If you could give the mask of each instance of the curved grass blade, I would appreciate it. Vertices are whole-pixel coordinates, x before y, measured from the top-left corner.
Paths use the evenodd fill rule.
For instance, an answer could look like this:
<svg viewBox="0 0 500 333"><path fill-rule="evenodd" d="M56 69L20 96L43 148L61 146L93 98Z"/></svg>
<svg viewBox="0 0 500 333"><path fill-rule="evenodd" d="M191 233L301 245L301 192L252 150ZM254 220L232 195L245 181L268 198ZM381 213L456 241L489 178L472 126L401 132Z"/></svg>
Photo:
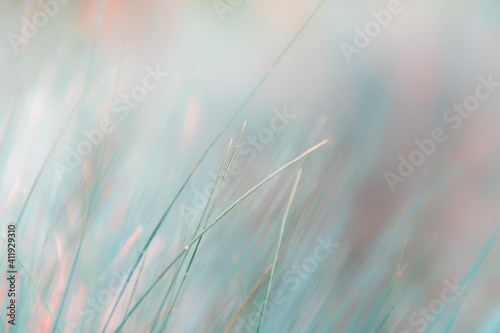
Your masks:
<svg viewBox="0 0 500 333"><path fill-rule="evenodd" d="M240 136L236 145L228 162L215 196L211 209L205 221L203 228L206 228L207 224L211 217L221 190L230 167L233 159L237 151L245 128L246 122L245 122L242 129ZM196 245L187 267L182 279L180 285L172 303L171 308L160 330L162 333L166 328L166 326L175 306L175 303L180 293L196 255L199 247L202 240L201 236L196 244Z"/></svg>
<svg viewBox="0 0 500 333"><path fill-rule="evenodd" d="M289 167L302 159L315 150L327 143L329 140L325 140L310 149L301 155L285 165L266 178L246 193L232 204L223 212L209 225L205 228L185 246L185 247L171 262L162 272L154 282L137 302L121 323L118 328L119 329L123 326L126 321L135 310L161 279L181 256L207 232L212 228L228 213L235 207L250 195L280 173Z"/></svg>
<svg viewBox="0 0 500 333"><path fill-rule="evenodd" d="M232 145L233 138L232 137L228 146L227 150L218 172L209 196L206 204L196 227L195 232L193 236L197 234L202 226L202 223L206 213L212 200L213 196L216 186L215 186L219 181L219 179L224 168L228 154ZM154 329L158 321L163 308L165 306L167 299L174 284L180 272L182 267L183 267L184 261L187 257L187 252L186 255L183 259L176 272L167 292L164 298L157 314L153 323L151 330ZM173 311L173 305L168 313L169 316L171 311ZM128 308L125 313L125 315L128 311Z"/></svg>
<svg viewBox="0 0 500 333"><path fill-rule="evenodd" d="M127 286L134 271L137 267L145 251L155 236L166 217L191 178L208 153L236 117L244 108L249 101L266 80L272 70L277 66L279 62L315 15L326 0L321 0L320 2L313 12L292 39L275 61L268 72L263 77L254 89L243 102L240 106L233 114L228 121L206 149L190 173L187 177L177 193L174 197L147 241L143 250L132 266L128 276L116 301L102 331L104 333L106 329Z"/></svg>

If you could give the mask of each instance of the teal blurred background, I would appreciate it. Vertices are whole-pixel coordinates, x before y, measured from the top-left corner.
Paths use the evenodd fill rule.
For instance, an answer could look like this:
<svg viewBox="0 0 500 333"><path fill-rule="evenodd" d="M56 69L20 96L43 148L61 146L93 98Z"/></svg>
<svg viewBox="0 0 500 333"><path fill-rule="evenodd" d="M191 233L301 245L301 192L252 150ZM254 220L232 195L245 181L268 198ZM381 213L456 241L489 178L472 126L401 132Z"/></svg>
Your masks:
<svg viewBox="0 0 500 333"><path fill-rule="evenodd" d="M16 223L19 268L18 325L11 327L1 313L1 332L52 332L56 325L61 332L114 332L134 305L200 229L200 220L231 139L233 148L246 121L245 129L209 222L267 176L324 139L329 141L246 198L205 234L186 276L193 248L166 273L125 322L122 332L254 332L265 296L287 202L299 167L303 170L288 216L270 289L276 300L268 300L261 332L500 332L499 248L497 233L500 215L499 90L494 89L474 112L466 113L455 130L444 114L475 94L481 76L500 83L500 7L495 1L261 1L168 1L42 1L7 1L0 4L0 153L0 222L4 238L9 224ZM397 174L401 156L406 160L418 147L414 141L432 138L433 130L442 128L448 137L392 192L385 173ZM364 28L399 2L399 12L371 38ZM457 280L466 290L450 302L440 301L447 282ZM147 82L158 82L133 108L125 100ZM89 133L97 133L104 118L113 128L95 136L99 144L85 144ZM214 138L218 138L177 198L179 190ZM87 156L74 156L76 166L68 166L69 155L87 145ZM2 272L6 266L6 245L1 240ZM343 42L358 50L346 59ZM6 286L1 286L0 298L7 301ZM148 240L161 220L161 226L149 245ZM150 71L164 73L155 81ZM420 308L431 308L429 315L421 314ZM147 251L131 273L146 246Z"/></svg>

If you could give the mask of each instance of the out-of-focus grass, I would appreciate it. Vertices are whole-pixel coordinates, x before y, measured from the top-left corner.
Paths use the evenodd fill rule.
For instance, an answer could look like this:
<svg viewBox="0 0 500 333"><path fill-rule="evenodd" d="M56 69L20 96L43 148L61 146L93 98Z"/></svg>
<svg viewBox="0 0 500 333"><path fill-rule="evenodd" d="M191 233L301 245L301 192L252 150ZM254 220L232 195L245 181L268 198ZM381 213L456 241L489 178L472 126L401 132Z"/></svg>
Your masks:
<svg viewBox="0 0 500 333"><path fill-rule="evenodd" d="M498 97L493 97L412 176L391 195L382 173L397 166L397 157L412 149L414 140L426 137L431 129L441 125L442 112L469 93L477 75L496 71L499 48L495 5L468 1L456 3L412 2L348 67L337 45L352 38L352 29L385 3L272 1L243 2L221 23L210 2L125 2L71 1L32 39L19 56L12 53L6 41L0 45L2 57L0 100L0 215L2 236L10 222L18 227L18 324L9 327L3 306L0 318L1 332L111 332L121 328L122 332L386 332L416 331L409 320L412 314L441 296L443 279L458 279L468 290L432 319L424 332L498 332L500 326L498 300L498 184ZM102 118L111 116L115 98L142 82L145 67L160 64L170 76L124 119L112 117L117 128L60 182L50 166L65 159L67 146L75 147ZM19 31L21 16L33 17L35 2L0 4L2 37L8 30ZM274 111L286 109L297 116L288 124L250 158L249 143L273 122ZM322 243L330 240L338 245L325 261L312 261ZM244 120L248 120L241 142L247 142L223 156L231 136L237 135ZM2 273L6 266L5 238L0 244ZM306 157L303 153L326 138L329 142ZM182 206L195 206L198 213L183 215ZM1 305L8 300L4 283L0 288ZM300 185L292 182L298 168L302 169ZM207 201L199 200L208 187Z"/></svg>

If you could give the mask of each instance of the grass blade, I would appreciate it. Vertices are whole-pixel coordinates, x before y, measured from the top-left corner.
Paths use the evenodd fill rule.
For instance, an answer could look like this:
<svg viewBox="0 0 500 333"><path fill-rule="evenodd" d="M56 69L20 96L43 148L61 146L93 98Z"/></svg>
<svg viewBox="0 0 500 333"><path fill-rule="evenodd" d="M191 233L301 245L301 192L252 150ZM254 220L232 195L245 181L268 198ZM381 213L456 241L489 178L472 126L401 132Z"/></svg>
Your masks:
<svg viewBox="0 0 500 333"><path fill-rule="evenodd" d="M187 267L182 279L180 285L172 303L171 308L160 330L162 333L165 329L171 314L172 314L176 301L180 293L196 255L202 239L201 236L196 245ZM231 155L226 168L223 175L216 194L210 211L207 217L203 228L205 228L208 222L211 217L224 182L230 167L233 159L238 148L245 128L246 122L245 122L242 129L239 139Z"/></svg>
<svg viewBox="0 0 500 333"><path fill-rule="evenodd" d="M292 45L322 6L325 0L322 0L318 5L313 12L278 57L271 67L271 68L263 77L251 93L247 97L240 106L233 114L228 121L206 149L194 167L173 199L147 241L143 250L132 266L131 270L128 275L109 316L102 331L104 333L127 286L134 271L137 267L145 251L158 231L158 230L173 206L196 170L200 165L210 150L237 116L244 108L253 96L267 79L272 69L274 69Z"/></svg>
<svg viewBox="0 0 500 333"><path fill-rule="evenodd" d="M258 326L257 333L259 333L263 322L263 317L264 313L267 303L271 287L277 260L282 241L283 236L286 222L291 205L296 192L297 187L299 182L302 170L300 168L296 177L286 208L284 216L282 222L280 231L279 238L277 245L272 268L268 285L266 290L265 299L262 307Z"/></svg>
<svg viewBox="0 0 500 333"><path fill-rule="evenodd" d="M185 246L185 247L172 261L162 272L155 281L135 304L119 326L118 329L120 329L128 318L137 308L140 304L168 271L180 258L194 244L207 232L212 228L228 213L242 201L273 178L289 167L302 159L315 150L327 143L328 139L311 148L304 153L282 167L266 178L246 193L232 204L209 225L205 228Z"/></svg>

